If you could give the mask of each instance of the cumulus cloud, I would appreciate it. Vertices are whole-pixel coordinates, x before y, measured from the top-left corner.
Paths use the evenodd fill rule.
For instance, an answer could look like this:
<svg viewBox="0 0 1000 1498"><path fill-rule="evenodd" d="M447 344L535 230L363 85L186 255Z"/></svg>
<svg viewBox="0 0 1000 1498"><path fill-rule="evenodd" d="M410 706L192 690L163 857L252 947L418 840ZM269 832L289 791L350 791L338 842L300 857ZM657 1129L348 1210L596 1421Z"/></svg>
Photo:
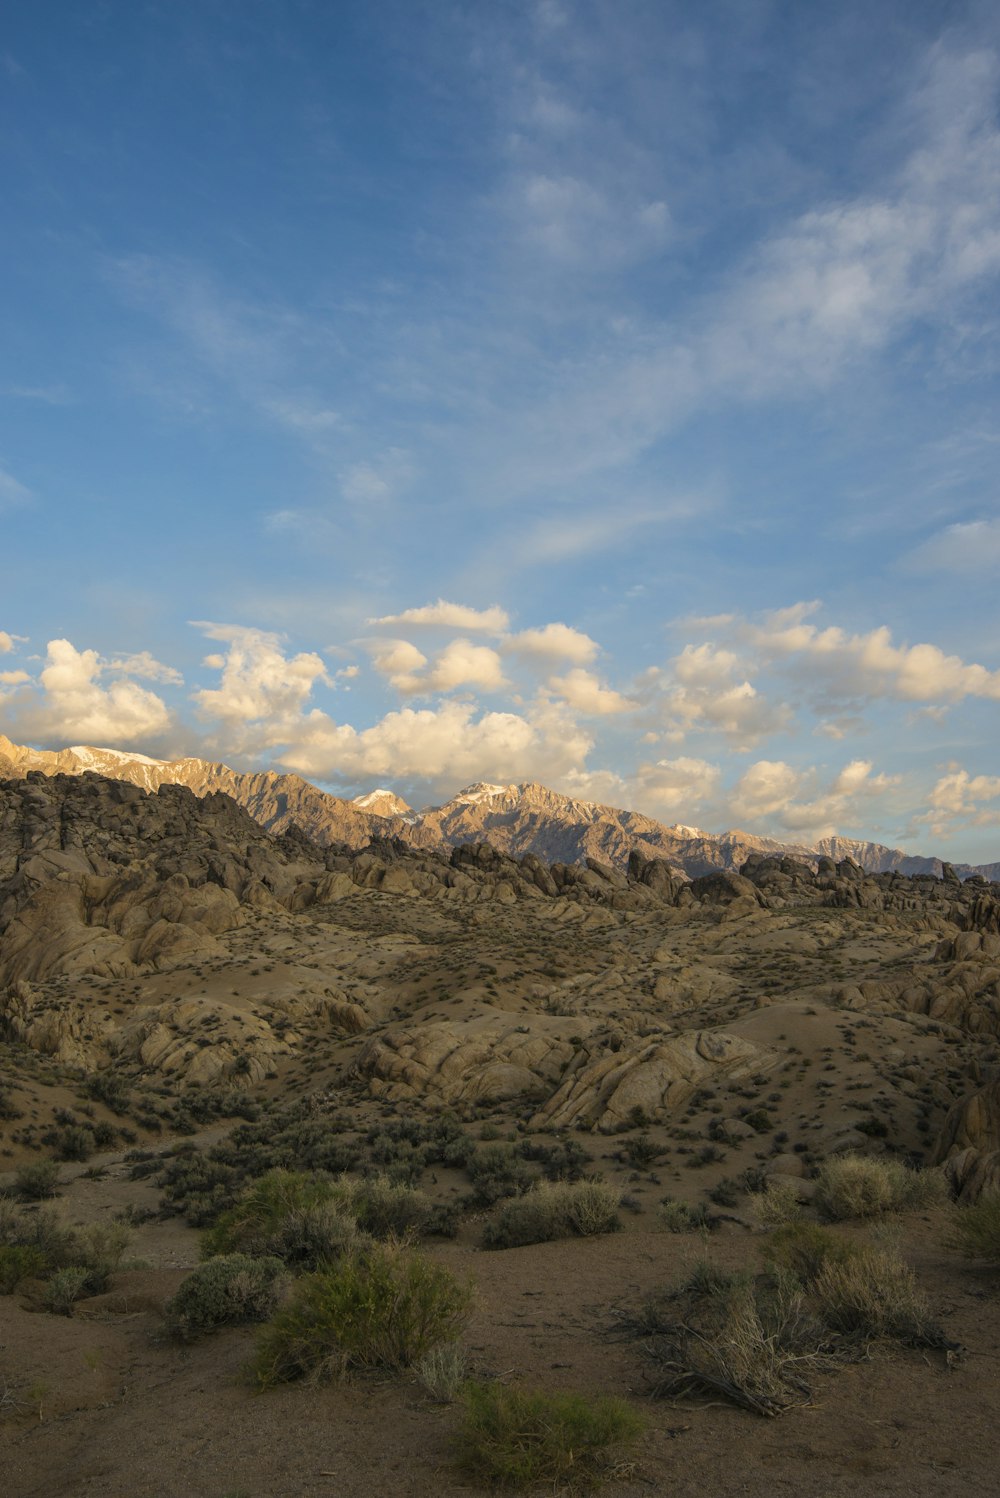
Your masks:
<svg viewBox="0 0 1000 1498"><path fill-rule="evenodd" d="M642 806L649 809L654 815L687 815L715 797L721 781L721 770L719 766L699 758L681 756L673 759L664 759L640 766L637 775L638 798Z"/></svg>
<svg viewBox="0 0 1000 1498"><path fill-rule="evenodd" d="M394 639L374 642L371 647L373 666L402 695L427 695L449 691L461 686L497 690L506 685L499 655L494 649L460 638L450 642L428 668L428 658L408 640Z"/></svg>
<svg viewBox="0 0 1000 1498"><path fill-rule="evenodd" d="M120 674L119 669L90 649L78 650L65 638L49 641L45 664L36 681L22 672L8 673L15 692L4 701L15 730L30 739L54 743L81 742L115 746L141 743L166 731L171 721L166 704L155 694ZM116 675L120 677L103 686L102 678Z"/></svg>
<svg viewBox="0 0 1000 1498"><path fill-rule="evenodd" d="M180 672L174 668L158 661L147 650L116 659L108 663L105 669L110 672L173 685L183 685L183 678Z"/></svg>
<svg viewBox="0 0 1000 1498"><path fill-rule="evenodd" d="M512 653L528 658L553 659L564 659L581 666L588 664L599 652L599 645L586 634L562 623L554 622L542 627L524 630L509 636L503 644L504 653Z"/></svg>
<svg viewBox="0 0 1000 1498"><path fill-rule="evenodd" d="M435 603L406 610L398 614L368 619L368 624L373 627L386 627L403 625L453 628L465 631L503 634L509 627L509 614L497 605L483 610L438 599Z"/></svg>
<svg viewBox="0 0 1000 1498"><path fill-rule="evenodd" d="M9 686L22 684L32 680L28 672L22 670L0 671L0 684Z"/></svg>
<svg viewBox="0 0 1000 1498"><path fill-rule="evenodd" d="M859 801L868 797L879 798L900 782L897 777L873 773L871 761L854 760L845 765L826 786L822 786L816 768L800 770L782 761L761 760L750 766L739 779L730 798L730 810L749 825L769 824L782 833L813 839L836 833L856 815Z"/></svg>
<svg viewBox="0 0 1000 1498"><path fill-rule="evenodd" d="M834 701L895 697L904 701L936 704L957 702L968 696L1000 701L1000 671L965 661L929 643L895 646L889 628L883 625L863 634L849 634L837 625L821 629L807 620L819 605L811 602L773 613L760 625L745 624L743 635L764 660L795 663L800 673L806 676L815 691Z"/></svg>
<svg viewBox="0 0 1000 1498"><path fill-rule="evenodd" d="M950 836L960 827L982 827L1000 825L1000 805L983 805L1000 801L1000 776L972 775L960 765L951 765L945 774L938 779L930 795L928 810L916 819L918 823L927 823L935 836Z"/></svg>
<svg viewBox="0 0 1000 1498"><path fill-rule="evenodd" d="M480 713L472 703L447 701L433 708L404 708L388 714L372 726L360 730L316 712L302 722L294 742L285 746L278 757L284 765L303 774L348 783L391 778L418 780L445 796L458 786L479 780L513 781L557 778L579 767L593 743L571 720L552 713L533 715L499 712Z"/></svg>
<svg viewBox="0 0 1000 1498"><path fill-rule="evenodd" d="M5 631L0 630L0 654L9 653L13 650L13 640L10 634Z"/></svg>
<svg viewBox="0 0 1000 1498"><path fill-rule="evenodd" d="M289 658L284 655L279 635L256 628L195 622L209 638L225 643L228 647L223 659L220 687L200 690L194 694L200 717L221 720L234 734L234 743L239 744L244 736L239 731L245 726L266 722L268 726L265 742L279 743L286 724L297 718L317 682L330 682L321 656L313 652L302 652Z"/></svg>
<svg viewBox="0 0 1000 1498"><path fill-rule="evenodd" d="M603 686L596 675L577 666L563 676L551 676L548 682L549 689L557 694L576 710L586 715L604 716L626 712L635 708L637 704L614 690Z"/></svg>

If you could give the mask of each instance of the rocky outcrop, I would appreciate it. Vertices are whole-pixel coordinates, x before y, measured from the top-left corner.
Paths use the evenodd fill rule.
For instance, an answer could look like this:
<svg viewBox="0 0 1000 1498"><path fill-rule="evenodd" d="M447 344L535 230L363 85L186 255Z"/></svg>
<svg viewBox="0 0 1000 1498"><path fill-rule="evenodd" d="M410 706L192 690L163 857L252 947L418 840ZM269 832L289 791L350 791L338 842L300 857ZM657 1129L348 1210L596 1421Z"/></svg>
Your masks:
<svg viewBox="0 0 1000 1498"><path fill-rule="evenodd" d="M684 1105L696 1089L722 1076L737 1079L771 1069L780 1059L772 1051L722 1031L693 1030L653 1042L630 1041L619 1049L593 1056L584 1051L578 1054L558 1089L535 1115L531 1127L557 1129L587 1127L609 1134L644 1121L661 1121Z"/></svg>
<svg viewBox="0 0 1000 1498"><path fill-rule="evenodd" d="M979 1090L955 1105L946 1119L936 1149L936 1161L943 1164L957 1196L963 1200L974 1201L983 1191L1000 1188L1000 1072Z"/></svg>

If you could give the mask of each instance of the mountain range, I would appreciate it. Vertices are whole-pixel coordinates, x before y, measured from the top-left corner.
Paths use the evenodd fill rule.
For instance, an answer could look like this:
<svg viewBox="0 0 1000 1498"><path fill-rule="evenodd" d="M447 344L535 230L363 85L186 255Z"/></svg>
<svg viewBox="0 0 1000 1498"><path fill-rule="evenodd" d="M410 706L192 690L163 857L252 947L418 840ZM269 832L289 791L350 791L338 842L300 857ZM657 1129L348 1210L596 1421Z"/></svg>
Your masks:
<svg viewBox="0 0 1000 1498"><path fill-rule="evenodd" d="M325 791L298 776L270 771L245 772L195 757L164 761L129 751L80 745L52 752L16 745L0 734L0 778L21 778L34 770L45 775L94 773L154 791L164 784L181 784L199 796L223 791L266 829L278 836L295 826L320 845L342 844L357 850L373 840L395 838L414 847L451 847L474 842L489 842L501 852L519 856L531 853L549 863L584 864L589 858L624 870L633 848L645 857L664 859L678 872L693 879L718 869L738 870L752 854L791 856L814 866L820 857L854 860L864 871L940 875L945 864L936 857L914 856L878 843L834 836L810 846L783 843L736 829L714 834L691 826L663 824L638 812L570 798L536 783L497 785L479 782L463 789L444 804L416 811L392 791L378 788L349 801ZM958 876L978 875L1000 881L1000 862L983 865L955 865Z"/></svg>

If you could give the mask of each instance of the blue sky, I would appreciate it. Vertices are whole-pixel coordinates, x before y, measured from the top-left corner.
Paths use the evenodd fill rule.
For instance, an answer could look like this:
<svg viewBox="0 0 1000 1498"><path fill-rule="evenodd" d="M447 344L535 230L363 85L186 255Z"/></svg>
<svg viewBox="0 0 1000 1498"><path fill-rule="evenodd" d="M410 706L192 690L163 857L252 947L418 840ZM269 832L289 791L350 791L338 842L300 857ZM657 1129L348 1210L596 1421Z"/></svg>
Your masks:
<svg viewBox="0 0 1000 1498"><path fill-rule="evenodd" d="M6 10L0 28L4 336L0 344L0 731L46 748L83 741L295 770L341 793L387 783L422 805L475 780L526 780L712 830L737 825L804 842L833 830L975 861L1000 858L999 382L1000 357L1000 14L993 5L528 0L426 5L417 0L45 0Z"/></svg>

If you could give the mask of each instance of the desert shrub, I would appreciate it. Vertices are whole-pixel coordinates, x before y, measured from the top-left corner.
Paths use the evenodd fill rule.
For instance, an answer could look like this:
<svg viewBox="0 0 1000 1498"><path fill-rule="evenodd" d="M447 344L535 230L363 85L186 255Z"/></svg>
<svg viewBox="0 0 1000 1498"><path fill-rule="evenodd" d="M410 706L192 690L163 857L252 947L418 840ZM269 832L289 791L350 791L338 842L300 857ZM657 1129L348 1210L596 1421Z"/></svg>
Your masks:
<svg viewBox="0 0 1000 1498"><path fill-rule="evenodd" d="M22 1244L10 1244L0 1247L0 1294L12 1294L24 1280L42 1277L49 1268L48 1262L41 1250L34 1246Z"/></svg>
<svg viewBox="0 0 1000 1498"><path fill-rule="evenodd" d="M92 1098L103 1103L113 1112L119 1115L127 1113L131 1103L131 1092L125 1079L110 1069L94 1074L87 1080L86 1087L87 1094Z"/></svg>
<svg viewBox="0 0 1000 1498"><path fill-rule="evenodd" d="M983 1259L995 1263L1000 1263L1000 1191L982 1195L974 1205L957 1207L950 1220L947 1242L949 1246L958 1249L965 1257Z"/></svg>
<svg viewBox="0 0 1000 1498"><path fill-rule="evenodd" d="M76 1232L64 1224L54 1208L45 1206L25 1209L10 1203L0 1202L0 1246L29 1248L37 1251L44 1261L44 1273L63 1267L77 1261L79 1253L79 1241Z"/></svg>
<svg viewBox="0 0 1000 1498"><path fill-rule="evenodd" d="M691 1204L667 1197L660 1205L657 1212L657 1225L664 1230L673 1233L682 1233L700 1231L711 1231L719 1227L719 1220L703 1203Z"/></svg>
<svg viewBox="0 0 1000 1498"><path fill-rule="evenodd" d="M540 1182L524 1196L505 1203L493 1221L485 1225L483 1246L496 1249L514 1247L572 1236L589 1236L617 1231L621 1225L618 1217L619 1193L605 1183L597 1181L581 1181L573 1183Z"/></svg>
<svg viewBox="0 0 1000 1498"><path fill-rule="evenodd" d="M828 1327L845 1337L865 1341L886 1338L921 1347L952 1347L932 1317L928 1301L918 1286L911 1270L894 1252L874 1247L867 1247L839 1262L826 1261L816 1276L813 1288L820 1315Z"/></svg>
<svg viewBox="0 0 1000 1498"><path fill-rule="evenodd" d="M251 1185L242 1198L202 1235L202 1257L240 1253L252 1256L275 1257L296 1268L314 1269L335 1261L353 1248L358 1238L357 1224L350 1208L351 1192L349 1186L305 1173L278 1169L270 1171Z"/></svg>
<svg viewBox="0 0 1000 1498"><path fill-rule="evenodd" d="M132 1233L127 1224L120 1222L88 1224L75 1232L74 1259L86 1270L87 1276L84 1288L86 1294L98 1294L106 1290L111 1276L118 1268L131 1241Z"/></svg>
<svg viewBox="0 0 1000 1498"><path fill-rule="evenodd" d="M844 1263L857 1252L855 1245L837 1235L829 1229L810 1221L794 1221L778 1226L769 1236L764 1249L766 1258L775 1268L791 1273L805 1286L810 1287L827 1264L839 1265Z"/></svg>
<svg viewBox="0 0 1000 1498"><path fill-rule="evenodd" d="M94 1130L88 1126L70 1124L49 1132L43 1136L44 1142L49 1143L54 1150L57 1158L63 1161L86 1161L94 1151L96 1144Z"/></svg>
<svg viewBox="0 0 1000 1498"><path fill-rule="evenodd" d="M431 1202L423 1193L405 1185L393 1182L385 1175L376 1175L366 1179L352 1187L351 1208L361 1229L376 1238L403 1237L409 1234L419 1234L427 1228L433 1210Z"/></svg>
<svg viewBox="0 0 1000 1498"><path fill-rule="evenodd" d="M812 1377L832 1366L834 1343L825 1327L811 1313L801 1287L789 1276L755 1278L718 1271L706 1261L679 1288L648 1304L634 1329L645 1338L643 1351L653 1365L653 1396L681 1399L694 1397L723 1398L763 1416L774 1416L790 1408L810 1402Z"/></svg>
<svg viewBox="0 0 1000 1498"><path fill-rule="evenodd" d="M180 1340L191 1341L223 1326L265 1320L272 1314L277 1303L283 1266L279 1259L266 1257L252 1258L240 1253L212 1258L189 1274L165 1308L167 1326L171 1334Z"/></svg>
<svg viewBox="0 0 1000 1498"><path fill-rule="evenodd" d="M529 1189L536 1177L516 1148L508 1144L486 1144L468 1159L466 1168L473 1185L472 1204L478 1207L488 1207L503 1199L521 1195Z"/></svg>
<svg viewBox="0 0 1000 1498"><path fill-rule="evenodd" d="M638 1436L645 1422L621 1399L587 1399L580 1395L528 1391L493 1382L472 1383L464 1388L464 1416L455 1444L456 1463L463 1475L478 1485L514 1489L542 1487L578 1488L596 1486L610 1464L608 1450Z"/></svg>
<svg viewBox="0 0 1000 1498"><path fill-rule="evenodd" d="M731 1177L724 1177L706 1192L709 1198L715 1205L727 1208L735 1207L738 1203L742 1188L740 1182Z"/></svg>
<svg viewBox="0 0 1000 1498"><path fill-rule="evenodd" d="M415 1363L414 1371L421 1385L436 1402L445 1404L454 1402L466 1380L468 1372L468 1359L464 1348L457 1341L434 1346Z"/></svg>
<svg viewBox="0 0 1000 1498"><path fill-rule="evenodd" d="M525 1141L521 1146L520 1153L525 1160L541 1165L545 1178L550 1181L574 1182L583 1178L588 1165L592 1163L592 1157L576 1140L570 1139L548 1144Z"/></svg>
<svg viewBox="0 0 1000 1498"><path fill-rule="evenodd" d="M40 1160L20 1166L15 1173L14 1190L21 1199L33 1201L49 1199L54 1196L59 1182L59 1164L53 1160Z"/></svg>
<svg viewBox="0 0 1000 1498"><path fill-rule="evenodd" d="M87 1293L88 1270L82 1266L71 1266L56 1271L46 1284L42 1299L45 1309L55 1314L71 1316L76 1302Z"/></svg>
<svg viewBox="0 0 1000 1498"><path fill-rule="evenodd" d="M437 1164L457 1168L465 1165L475 1148L474 1142L453 1114L445 1114L428 1121L411 1118L393 1120L367 1133L366 1142L372 1163L390 1171L394 1178L415 1182L426 1167Z"/></svg>
<svg viewBox="0 0 1000 1498"><path fill-rule="evenodd" d="M774 1226L795 1221L801 1216L802 1208L799 1198L794 1187L786 1183L769 1181L762 1191L755 1194L753 1200L754 1209L759 1220L764 1226Z"/></svg>
<svg viewBox="0 0 1000 1498"><path fill-rule="evenodd" d="M637 1138L627 1140L617 1153L620 1160L632 1169L641 1171L650 1169L663 1155L663 1149L655 1145L648 1134L642 1133Z"/></svg>
<svg viewBox="0 0 1000 1498"><path fill-rule="evenodd" d="M434 1346L456 1340L468 1319L472 1290L426 1256L396 1244L372 1244L347 1256L339 1264L300 1279L290 1299L261 1331L252 1372L261 1388L300 1378L320 1381L344 1376L351 1368L400 1370L417 1362Z"/></svg>
<svg viewBox="0 0 1000 1498"><path fill-rule="evenodd" d="M844 1154L826 1161L821 1169L817 1183L816 1205L824 1216L832 1220L873 1217L886 1212L931 1205L944 1197L944 1181L939 1172L910 1169L898 1160Z"/></svg>
<svg viewBox="0 0 1000 1498"><path fill-rule="evenodd" d="M743 1117L743 1121L757 1133L767 1133L774 1127L773 1122L767 1110L759 1108L746 1113Z"/></svg>

